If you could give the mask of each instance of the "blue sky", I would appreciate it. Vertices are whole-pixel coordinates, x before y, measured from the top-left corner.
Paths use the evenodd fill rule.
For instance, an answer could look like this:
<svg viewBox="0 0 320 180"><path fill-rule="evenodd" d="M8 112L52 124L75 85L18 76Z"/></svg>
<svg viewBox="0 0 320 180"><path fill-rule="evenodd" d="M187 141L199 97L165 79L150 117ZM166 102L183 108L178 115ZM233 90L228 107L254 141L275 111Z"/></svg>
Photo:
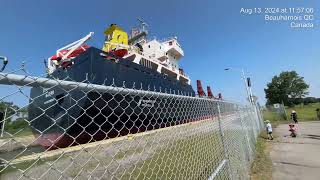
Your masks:
<svg viewBox="0 0 320 180"><path fill-rule="evenodd" d="M185 0L170 0L152 1L148 0L122 1L64 1L60 0L50 1L33 1L1 0L0 5L0 55L8 56L10 60L8 68L13 69L17 68L22 60L28 61L27 69L35 75L44 73L43 59L53 55L56 49L78 39L91 31L95 32L94 38L88 44L101 48L104 39L103 32L111 23L116 23L128 31L137 24L136 18L141 17L149 24L150 36L162 39L166 37L177 36L185 52L185 56L181 61L181 65L191 78L194 86L197 79L202 79L203 86L210 85L216 95L220 91L227 100L243 101L245 92L238 72L227 72L222 69L229 67L236 67L245 68L252 80L254 94L258 96L261 103L265 102L263 89L273 76L287 70L296 70L307 82L310 86L310 96L320 97L320 42L319 19L320 2L316 0L306 0L302 1L290 0L226 0L222 1L214 0L199 0L195 1ZM240 8L267 7L302 7L315 7L315 29L290 29L288 22L277 23L265 22L262 16L256 15L240 15ZM1 88L0 92L4 93L5 88Z"/></svg>

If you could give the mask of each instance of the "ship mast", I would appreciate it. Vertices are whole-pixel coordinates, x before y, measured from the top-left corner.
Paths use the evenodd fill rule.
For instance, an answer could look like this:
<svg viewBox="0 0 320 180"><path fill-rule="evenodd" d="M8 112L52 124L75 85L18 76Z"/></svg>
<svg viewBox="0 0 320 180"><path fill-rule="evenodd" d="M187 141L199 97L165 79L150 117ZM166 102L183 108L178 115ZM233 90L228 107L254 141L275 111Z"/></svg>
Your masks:
<svg viewBox="0 0 320 180"><path fill-rule="evenodd" d="M147 32L146 27L150 26L144 21L140 18L137 18L137 19L140 23L141 28L141 32L146 32L147 35Z"/></svg>
<svg viewBox="0 0 320 180"><path fill-rule="evenodd" d="M149 25L144 21L140 18L137 18L140 24L140 27L135 27L131 29L131 36L129 40L129 45L135 45L140 44L140 46L145 43L147 42L147 35L148 33L147 28Z"/></svg>

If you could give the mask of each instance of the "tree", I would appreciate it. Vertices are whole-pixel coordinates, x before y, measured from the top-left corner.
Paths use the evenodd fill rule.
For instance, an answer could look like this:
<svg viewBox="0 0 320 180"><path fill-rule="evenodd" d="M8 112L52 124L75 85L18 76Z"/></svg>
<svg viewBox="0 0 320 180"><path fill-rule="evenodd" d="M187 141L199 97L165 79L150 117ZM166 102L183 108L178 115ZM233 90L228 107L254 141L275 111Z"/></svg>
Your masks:
<svg viewBox="0 0 320 180"><path fill-rule="evenodd" d="M0 111L3 113L5 113L6 110L6 123L10 123L11 122L11 118L9 118L13 115L18 113L19 107L15 105L11 102L0 102Z"/></svg>
<svg viewBox="0 0 320 180"><path fill-rule="evenodd" d="M297 71L284 71L286 72L281 72L279 76L275 76L273 77L271 82L267 84L267 88L265 89L264 89L266 96L267 100L267 104L283 103L286 105L292 105L292 104L291 100L305 97L305 95L308 95L308 91L309 85L305 83L304 78L299 76L296 72Z"/></svg>

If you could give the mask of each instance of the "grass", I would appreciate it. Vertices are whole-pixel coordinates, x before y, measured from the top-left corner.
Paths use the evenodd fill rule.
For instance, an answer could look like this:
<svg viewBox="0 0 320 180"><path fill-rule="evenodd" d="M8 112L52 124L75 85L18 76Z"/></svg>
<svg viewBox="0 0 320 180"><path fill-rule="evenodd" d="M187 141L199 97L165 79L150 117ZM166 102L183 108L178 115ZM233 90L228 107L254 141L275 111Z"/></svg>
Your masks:
<svg viewBox="0 0 320 180"><path fill-rule="evenodd" d="M223 161L218 159L219 157L223 158L223 149L215 148L221 146L220 144L218 133L214 133L210 135L204 135L201 137L191 137L187 139L179 140L175 142L171 146L167 148L163 148L157 151L152 157L140 164L129 173L131 177L121 177L124 179L130 178L137 179L143 179L147 178L152 179L200 179L207 178L213 170L217 165L215 161Z"/></svg>
<svg viewBox="0 0 320 180"><path fill-rule="evenodd" d="M33 135L32 131L30 127L22 127L24 128L16 129L5 129L4 134L4 136L2 137L0 137L0 139L5 139L15 137L21 137L26 136Z"/></svg>
<svg viewBox="0 0 320 180"><path fill-rule="evenodd" d="M111 165L115 166L120 165L118 169L110 168L117 172L112 175L119 177L119 179L144 179L148 178L153 179L203 179L208 177L224 158L222 146L219 131L211 131L213 132L208 132L193 134L186 137L168 141L157 148L149 151L145 146L133 146L118 152L111 158L108 159L108 154L102 153L96 155L98 159L102 154L101 162L93 160L89 162L86 162L90 155L86 157L85 153L80 155L83 159L76 160L80 166L73 166L64 170L70 177L76 177L83 176L86 172L80 171L83 169L90 171L94 171L99 166L104 165L108 166ZM17 170L25 170L35 176L37 176L37 172L44 168L45 161L51 163L57 157L43 159L36 161L23 162L0 169L0 173L4 174L11 173L12 177ZM58 166L65 166L65 160L61 161L59 159L59 164L55 164ZM144 153L150 153L149 157L145 159L141 158ZM137 157L143 161L139 161L133 157ZM99 171L95 171L95 173L99 173ZM225 176L225 173L220 176Z"/></svg>
<svg viewBox="0 0 320 180"><path fill-rule="evenodd" d="M278 113L269 111L268 110L264 110L263 113L264 120L270 120L271 122L282 121L284 120L283 117L281 117Z"/></svg>
<svg viewBox="0 0 320 180"><path fill-rule="evenodd" d="M17 163L18 164L11 164L7 166L1 167L0 168L0 172L4 174L7 173L19 171L28 171L26 170L31 169L37 166L39 166L46 163L47 162L53 161L60 157L58 155L53 157L42 159L37 159L29 161Z"/></svg>
<svg viewBox="0 0 320 180"><path fill-rule="evenodd" d="M250 178L252 180L271 180L272 178L272 162L270 156L271 144L270 144L266 141L267 137L266 133L264 132L262 132L259 136L256 145L256 154L255 158L252 163L251 167Z"/></svg>
<svg viewBox="0 0 320 180"><path fill-rule="evenodd" d="M290 108L286 107L287 115L290 119L290 114L292 110L295 110L297 112L298 120L299 121L313 121L319 119L317 118L316 109L319 108L320 108L320 103L313 103L311 104L306 105L300 104L302 105L297 105L294 107Z"/></svg>
<svg viewBox="0 0 320 180"><path fill-rule="evenodd" d="M30 127L26 127L20 130L15 132L11 132L12 135L13 133L15 137L19 137L33 135L32 131Z"/></svg>
<svg viewBox="0 0 320 180"><path fill-rule="evenodd" d="M127 157L132 155L141 153L143 152L143 148L141 147L132 147L124 151L120 151L115 155L115 159L118 159L116 160L127 158Z"/></svg>
<svg viewBox="0 0 320 180"><path fill-rule="evenodd" d="M40 165L44 163L44 161L40 160L31 160L33 161L23 162L18 164L12 165L1 167L0 168L0 172L5 174L6 173L14 172L20 170L24 171L25 170L26 170L32 166L32 167Z"/></svg>
<svg viewBox="0 0 320 180"><path fill-rule="evenodd" d="M270 111L265 110L262 112L263 114L264 121L269 120L271 123L273 127L277 127L279 124L283 124L288 123L288 120L285 120L283 116L282 118L278 113L274 112L270 112Z"/></svg>
<svg viewBox="0 0 320 180"><path fill-rule="evenodd" d="M274 127L275 125L275 128L278 124L287 123L290 121L290 115L293 109L294 110L297 112L298 120L299 121L313 121L318 120L317 114L316 113L316 109L319 108L320 108L320 103L311 103L313 104L303 105L304 104L293 106L295 107L285 107L287 115L288 120L285 120L285 118L279 114L279 113L266 110L263 110L263 114L264 120L270 120Z"/></svg>

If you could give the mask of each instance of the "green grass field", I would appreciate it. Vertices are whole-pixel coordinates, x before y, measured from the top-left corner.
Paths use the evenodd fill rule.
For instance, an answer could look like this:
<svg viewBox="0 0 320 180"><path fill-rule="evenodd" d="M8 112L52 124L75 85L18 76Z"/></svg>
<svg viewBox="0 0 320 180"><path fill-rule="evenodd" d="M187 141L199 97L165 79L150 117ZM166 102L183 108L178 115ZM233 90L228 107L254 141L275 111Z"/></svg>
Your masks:
<svg viewBox="0 0 320 180"><path fill-rule="evenodd" d="M297 113L298 117L298 121L312 121L317 120L317 116L316 111L317 108L320 108L320 103L312 103L314 104L303 105L303 104L295 106L295 107L290 108L286 108L288 118L289 116L290 118L290 114L292 110L295 110Z"/></svg>
<svg viewBox="0 0 320 180"><path fill-rule="evenodd" d="M264 121L269 120L272 122L282 121L286 120L278 114L279 113L268 111L269 110L265 110L262 112L263 114Z"/></svg>
<svg viewBox="0 0 320 180"><path fill-rule="evenodd" d="M320 103L312 103L314 104L302 105L304 104L293 106L295 107L286 107L286 111L288 120L290 120L290 115L292 110L295 110L297 113L298 117L298 121L313 121L318 120L317 114L316 113L316 109L319 108L320 108ZM272 122L277 122L288 121L283 117L281 117L278 113L269 111L268 110L264 110L263 112L264 120L269 120Z"/></svg>

